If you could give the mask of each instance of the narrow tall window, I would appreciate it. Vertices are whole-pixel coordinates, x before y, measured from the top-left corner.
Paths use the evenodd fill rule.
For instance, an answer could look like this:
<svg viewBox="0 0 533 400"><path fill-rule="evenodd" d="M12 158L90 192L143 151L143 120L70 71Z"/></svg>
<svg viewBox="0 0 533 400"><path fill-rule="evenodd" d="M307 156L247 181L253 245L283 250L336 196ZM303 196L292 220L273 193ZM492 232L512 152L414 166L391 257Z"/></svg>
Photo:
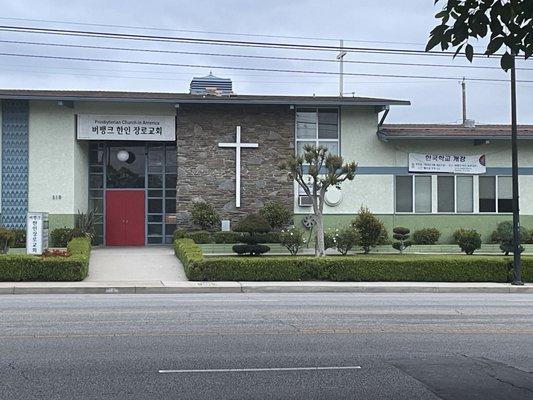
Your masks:
<svg viewBox="0 0 533 400"><path fill-rule="evenodd" d="M479 176L479 212L496 212L496 181L494 176Z"/></svg>
<svg viewBox="0 0 533 400"><path fill-rule="evenodd" d="M415 213L431 213L432 209L432 201L431 180L431 176L415 176Z"/></svg>
<svg viewBox="0 0 533 400"><path fill-rule="evenodd" d="M453 213L455 210L455 199L454 180L454 176L437 176L437 190L438 200L437 204L438 208L438 212L449 212Z"/></svg>
<svg viewBox="0 0 533 400"><path fill-rule="evenodd" d="M457 206L457 213L473 213L473 176L456 176Z"/></svg>
<svg viewBox="0 0 533 400"><path fill-rule="evenodd" d="M508 176L500 176L496 179L498 179L498 213L507 212L513 212L512 205L512 177Z"/></svg>
<svg viewBox="0 0 533 400"><path fill-rule="evenodd" d="M312 145L316 147L321 146L328 148L329 152L333 154L339 154L339 128L338 117L339 119L338 109L332 108L299 108L296 112L296 142L297 154L303 154L305 145Z"/></svg>
<svg viewBox="0 0 533 400"><path fill-rule="evenodd" d="M395 196L396 212L413 212L413 185L412 176L395 176Z"/></svg>

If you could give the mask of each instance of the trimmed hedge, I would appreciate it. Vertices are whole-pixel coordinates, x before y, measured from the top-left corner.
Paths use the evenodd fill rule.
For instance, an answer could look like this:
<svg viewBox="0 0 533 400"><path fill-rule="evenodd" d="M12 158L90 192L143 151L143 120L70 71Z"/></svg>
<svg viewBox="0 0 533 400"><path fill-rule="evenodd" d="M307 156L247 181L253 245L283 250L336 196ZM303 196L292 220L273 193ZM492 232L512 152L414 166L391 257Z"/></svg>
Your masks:
<svg viewBox="0 0 533 400"><path fill-rule="evenodd" d="M86 278L88 274L89 259L91 247L89 238L74 238L67 244L67 250L71 255L68 257L53 257L35 256L23 254L12 254L0 255L0 281L80 281Z"/></svg>
<svg viewBox="0 0 533 400"><path fill-rule="evenodd" d="M301 256L269 256L252 257L240 256L216 257L203 257L201 250L191 239L176 240L174 246L176 255L182 262L188 279L195 281L301 281L318 280L341 281L411 281L434 282L510 282L512 277L511 258L502 256L433 255L375 255L331 256L320 258ZM523 281L533 282L533 257L523 257Z"/></svg>

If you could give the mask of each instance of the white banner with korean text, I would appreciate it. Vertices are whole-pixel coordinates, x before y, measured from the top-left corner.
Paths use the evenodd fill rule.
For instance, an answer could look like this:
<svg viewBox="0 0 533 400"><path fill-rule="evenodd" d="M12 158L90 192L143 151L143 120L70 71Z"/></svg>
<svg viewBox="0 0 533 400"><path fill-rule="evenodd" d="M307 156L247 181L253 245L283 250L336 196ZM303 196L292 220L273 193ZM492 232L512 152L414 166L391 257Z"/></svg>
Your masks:
<svg viewBox="0 0 533 400"><path fill-rule="evenodd" d="M418 173L443 173L466 174L482 174L486 173L485 155L471 155L449 154L431 154L409 153L409 172Z"/></svg>
<svg viewBox="0 0 533 400"><path fill-rule="evenodd" d="M148 116L126 115L109 115L77 114L77 139L84 140L114 140L137 141L174 141L176 136L175 120L175 116Z"/></svg>

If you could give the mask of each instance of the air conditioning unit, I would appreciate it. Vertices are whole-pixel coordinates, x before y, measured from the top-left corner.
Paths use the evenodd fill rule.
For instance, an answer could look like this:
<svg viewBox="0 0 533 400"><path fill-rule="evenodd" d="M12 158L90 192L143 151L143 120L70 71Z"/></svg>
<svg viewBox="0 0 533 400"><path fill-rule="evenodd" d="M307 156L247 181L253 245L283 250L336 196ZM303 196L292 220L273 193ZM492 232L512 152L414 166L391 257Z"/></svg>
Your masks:
<svg viewBox="0 0 533 400"><path fill-rule="evenodd" d="M311 196L303 195L299 195L298 199L298 203L300 207L312 207L313 205L313 201Z"/></svg>

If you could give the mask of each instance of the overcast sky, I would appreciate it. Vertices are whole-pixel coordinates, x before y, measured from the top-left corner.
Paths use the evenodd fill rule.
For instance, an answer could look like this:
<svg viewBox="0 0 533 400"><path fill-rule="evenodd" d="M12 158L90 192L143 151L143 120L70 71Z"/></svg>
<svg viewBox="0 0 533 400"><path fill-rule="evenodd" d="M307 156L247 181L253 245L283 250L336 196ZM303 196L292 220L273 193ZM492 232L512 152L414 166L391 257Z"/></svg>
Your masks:
<svg viewBox="0 0 533 400"><path fill-rule="evenodd" d="M346 46L415 49L423 49L430 30L435 23L433 0L351 0L343 1L293 0L210 0L153 0L149 1L125 0L88 1L0 0L0 25L10 25L187 37L335 45L343 38ZM42 59L0 55L0 88L108 90L187 92L191 77L207 75L212 68L214 75L231 78L237 94L338 95L338 76L222 69L217 66L338 72L338 63L330 62L239 58L197 54L169 54L8 43L4 41L27 41L52 44L89 45L209 53L306 58L335 59L335 53L327 52L250 48L177 43L166 43L71 37L5 32L0 32L0 52L9 53L187 64L210 67L184 67ZM457 78L448 80L345 76L344 95L383 97L411 100L412 106L397 106L390 112L387 122L457 123L461 121L461 100L460 77L506 79L506 74L496 69L422 67L345 63L345 73L441 76ZM480 123L509 123L509 88L506 82L471 82L467 83L468 97L468 116ZM381 55L350 52L344 60L457 65L468 65L463 57L453 60L446 57ZM519 123L533 124L533 83L520 83L518 87ZM518 71L518 79L533 81L533 62L521 61L518 66L532 69ZM473 66L498 66L497 60L475 59ZM121 25L135 28L86 25L88 24ZM284 37L268 37L259 35L275 35Z"/></svg>

